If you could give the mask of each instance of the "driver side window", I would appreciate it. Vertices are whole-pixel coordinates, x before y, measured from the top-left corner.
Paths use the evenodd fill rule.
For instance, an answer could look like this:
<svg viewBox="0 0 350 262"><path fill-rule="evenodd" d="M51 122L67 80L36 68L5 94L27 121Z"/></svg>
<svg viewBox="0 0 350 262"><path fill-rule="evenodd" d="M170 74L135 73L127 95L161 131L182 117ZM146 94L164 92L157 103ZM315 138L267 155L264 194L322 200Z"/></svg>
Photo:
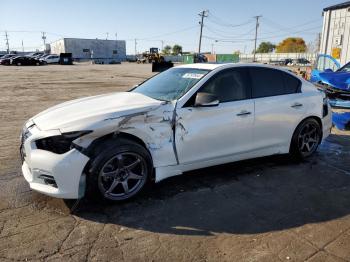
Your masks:
<svg viewBox="0 0 350 262"><path fill-rule="evenodd" d="M200 88L198 92L203 92L212 94L218 97L220 103L236 101L240 100L249 99L251 95L248 70L245 68L234 68L230 69L226 69L219 72L210 79Z"/></svg>

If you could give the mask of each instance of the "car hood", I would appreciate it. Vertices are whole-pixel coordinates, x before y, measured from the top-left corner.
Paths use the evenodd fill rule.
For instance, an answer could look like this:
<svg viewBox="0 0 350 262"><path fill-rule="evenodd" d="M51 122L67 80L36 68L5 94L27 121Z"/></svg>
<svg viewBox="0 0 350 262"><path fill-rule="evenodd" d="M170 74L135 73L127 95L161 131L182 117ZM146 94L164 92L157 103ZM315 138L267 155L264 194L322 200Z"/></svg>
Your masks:
<svg viewBox="0 0 350 262"><path fill-rule="evenodd" d="M50 108L38 114L31 119L37 126L39 129L44 130L58 129L63 130L71 128L73 126L78 126L80 127L89 126L101 120L111 118L117 118L122 116L150 110L161 105L163 101L156 100L141 94L132 92L117 92L119 93L114 93L95 96L69 101Z"/></svg>
<svg viewBox="0 0 350 262"><path fill-rule="evenodd" d="M319 74L321 81L335 88L346 91L350 91L350 73L348 72L324 72Z"/></svg>

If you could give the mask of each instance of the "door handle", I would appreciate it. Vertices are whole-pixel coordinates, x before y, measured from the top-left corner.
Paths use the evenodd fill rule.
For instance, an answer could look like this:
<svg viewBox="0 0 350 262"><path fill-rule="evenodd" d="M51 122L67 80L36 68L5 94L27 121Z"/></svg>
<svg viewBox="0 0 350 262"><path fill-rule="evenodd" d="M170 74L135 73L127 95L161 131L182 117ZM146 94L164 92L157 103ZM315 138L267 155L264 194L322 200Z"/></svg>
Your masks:
<svg viewBox="0 0 350 262"><path fill-rule="evenodd" d="M239 116L250 115L251 113L251 112L244 110L239 113L235 115Z"/></svg>
<svg viewBox="0 0 350 262"><path fill-rule="evenodd" d="M301 107L304 105L302 104L297 102L292 105L291 106L292 108L296 108Z"/></svg>

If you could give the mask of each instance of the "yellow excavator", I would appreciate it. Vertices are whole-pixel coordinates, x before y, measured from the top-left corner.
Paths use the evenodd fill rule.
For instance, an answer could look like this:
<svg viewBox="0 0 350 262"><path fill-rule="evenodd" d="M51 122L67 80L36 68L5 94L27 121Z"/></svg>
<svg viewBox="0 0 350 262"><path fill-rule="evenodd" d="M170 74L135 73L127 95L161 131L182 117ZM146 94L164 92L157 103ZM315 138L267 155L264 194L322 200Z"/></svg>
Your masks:
<svg viewBox="0 0 350 262"><path fill-rule="evenodd" d="M173 63L169 61L165 61L164 56L161 55L158 48L153 47L148 51L144 52L141 57L137 59L137 63L152 63L152 72L160 72L164 71L169 68L173 67Z"/></svg>

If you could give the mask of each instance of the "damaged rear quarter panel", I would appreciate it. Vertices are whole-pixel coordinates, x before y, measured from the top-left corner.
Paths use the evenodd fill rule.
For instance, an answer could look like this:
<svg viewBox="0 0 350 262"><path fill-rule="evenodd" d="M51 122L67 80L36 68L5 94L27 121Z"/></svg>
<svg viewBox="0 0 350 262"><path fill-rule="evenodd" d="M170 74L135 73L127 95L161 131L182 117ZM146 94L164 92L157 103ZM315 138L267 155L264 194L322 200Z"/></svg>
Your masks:
<svg viewBox="0 0 350 262"><path fill-rule="evenodd" d="M119 112L114 114L109 115L91 126L84 129L89 130L93 130L93 133L78 139L73 142L85 148L88 147L91 142L98 138L111 133L126 133L137 137L143 141L151 154L153 161L154 167L164 166L177 164L173 144L173 136L172 121L175 104L168 102L167 103L163 103L159 106L154 106L150 108L144 108L127 113L123 115Z"/></svg>

